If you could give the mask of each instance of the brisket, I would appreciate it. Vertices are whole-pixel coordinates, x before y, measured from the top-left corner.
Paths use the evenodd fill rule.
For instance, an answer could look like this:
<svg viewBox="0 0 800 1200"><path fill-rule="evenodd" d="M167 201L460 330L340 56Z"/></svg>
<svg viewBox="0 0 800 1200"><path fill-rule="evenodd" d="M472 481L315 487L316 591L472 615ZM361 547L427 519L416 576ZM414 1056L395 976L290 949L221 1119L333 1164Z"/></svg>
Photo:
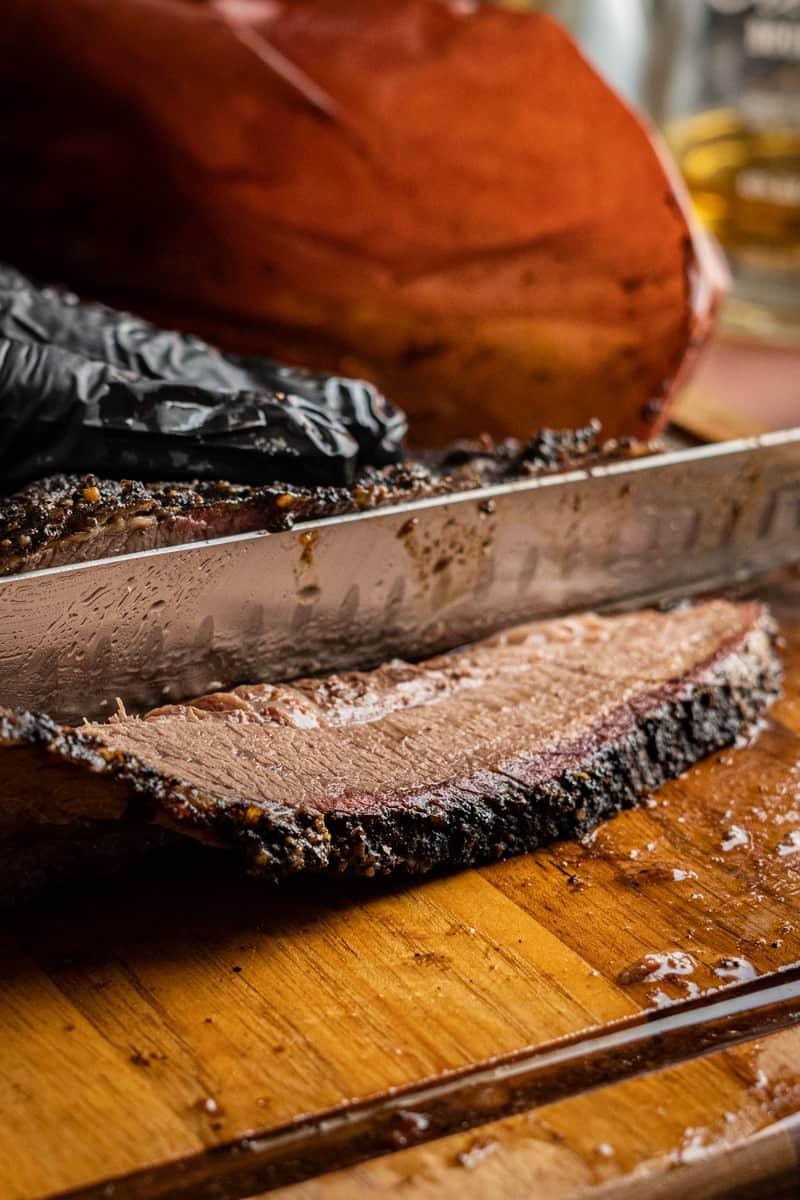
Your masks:
<svg viewBox="0 0 800 1200"><path fill-rule="evenodd" d="M611 432L649 437L665 426L674 386L707 334L726 279L721 260L685 210L684 194L643 125L546 14L503 9L567 9L574 5L441 3L436 0L69 0L4 0L0 28L4 179L0 197L0 251L64 278L83 280L108 297L127 297L240 350L263 350L341 373L365 373L408 411L416 444L433 446L478 429L520 436L540 424L578 425L596 414ZM795 11L789 0L770 0L767 11ZM720 11L744 10L751 5L719 1Z"/></svg>
<svg viewBox="0 0 800 1200"><path fill-rule="evenodd" d="M714 601L665 613L646 611L606 619L590 615L527 625L417 665L394 661L377 669L271 685L252 685L156 710L139 719L120 713L107 723L68 728L29 713L0 710L0 839L8 863L24 845L28 863L69 828L85 846L121 831L158 830L239 852L252 872L274 879L299 870L385 874L473 864L521 852L559 838L581 835L715 749L733 743L777 695L780 677L772 622L762 605Z"/></svg>
<svg viewBox="0 0 800 1200"><path fill-rule="evenodd" d="M0 576L258 530L277 532L290 528L297 522L355 512L568 469L649 453L650 448L643 444L602 440L596 423L582 430L563 432L544 430L524 444L515 441L462 443L425 463L419 461L362 470L351 487L304 487L282 483L259 486L210 481L158 483L105 479L92 475L56 475L35 483L0 501Z"/></svg>

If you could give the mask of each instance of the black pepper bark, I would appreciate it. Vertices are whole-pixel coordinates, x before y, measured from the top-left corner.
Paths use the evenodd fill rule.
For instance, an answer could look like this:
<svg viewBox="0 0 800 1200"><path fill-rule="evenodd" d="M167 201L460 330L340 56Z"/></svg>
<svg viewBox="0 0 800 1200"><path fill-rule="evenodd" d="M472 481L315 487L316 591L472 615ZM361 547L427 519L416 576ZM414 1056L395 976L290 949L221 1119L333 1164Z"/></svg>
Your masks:
<svg viewBox="0 0 800 1200"><path fill-rule="evenodd" d="M543 431L526 444L509 440L496 444L487 439L458 445L443 454L383 467L360 470L351 486L306 486L284 483L256 486L219 481L165 482L103 478L94 474L58 474L29 485L0 501L0 575L72 561L79 544L82 561L124 551L126 531L132 534L144 521L159 528L158 545L179 544L194 537L212 537L253 530L282 531L301 521L324 518L478 488L522 478L634 457L653 451L644 444L603 441L597 427L576 431Z"/></svg>
<svg viewBox="0 0 800 1200"><path fill-rule="evenodd" d="M154 821L164 828L237 853L253 874L276 881L297 871L328 871L370 876L394 873L423 874L435 869L469 866L528 851L558 839L581 836L615 813L638 804L653 790L711 752L733 744L778 695L781 673L772 624L766 616L706 669L680 684L657 685L627 710L611 717L576 745L565 744L558 754L568 766L529 787L502 771L487 768L460 779L451 779L403 798L403 803L324 813L273 803L266 809L228 799L222 802L106 746L101 740L28 713L0 713L0 746L34 750L39 767L61 765L66 776L78 770L103 779L126 800L125 820L134 830ZM532 761L520 753L519 764L522 770Z"/></svg>

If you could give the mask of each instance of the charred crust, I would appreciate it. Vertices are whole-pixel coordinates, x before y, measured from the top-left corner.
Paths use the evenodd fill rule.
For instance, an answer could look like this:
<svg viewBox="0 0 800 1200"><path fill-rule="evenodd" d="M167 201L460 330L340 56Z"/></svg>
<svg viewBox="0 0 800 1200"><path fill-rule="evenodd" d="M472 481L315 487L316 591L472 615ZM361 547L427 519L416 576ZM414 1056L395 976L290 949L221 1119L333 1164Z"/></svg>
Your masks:
<svg viewBox="0 0 800 1200"><path fill-rule="evenodd" d="M771 654L753 665L747 679L727 680L723 662L711 680L692 683L684 693L638 715L618 741L600 744L583 759L558 775L531 787L507 776L487 772L483 778L451 782L401 808L379 809L374 815L335 813L325 816L330 842L329 868L355 874L426 873L435 868L475 865L528 851L558 839L582 836L607 818L642 801L651 792L711 752L734 743L779 693L780 669ZM286 857L270 862L270 873L288 873L294 869Z"/></svg>
<svg viewBox="0 0 800 1200"><path fill-rule="evenodd" d="M370 876L393 873L422 874L435 869L475 865L527 851L558 839L581 836L609 817L640 802L655 789L713 751L731 745L754 723L779 692L781 672L775 651L776 633L770 618L763 611L754 624L681 685L657 689L583 742L583 750L564 747L564 770L524 783L525 761L518 775L489 769L401 797L371 797L358 812L333 811L326 814L272 803L267 809L240 800L221 803L175 778L169 778L79 730L62 729L48 718L24 712L0 713L0 745L32 744L67 765L106 775L111 783L122 784L128 799L125 820L135 825L155 821L167 830L236 852L254 875L275 880L300 871L327 871Z"/></svg>
<svg viewBox="0 0 800 1200"><path fill-rule="evenodd" d="M653 447L627 440L601 440L599 423L595 422L578 431L542 430L526 444L510 439L497 443L485 438L460 444L426 461L411 460L390 466L364 468L351 487L322 486L311 488L279 483L255 486L219 481L147 483L135 480L111 480L88 474L51 476L0 500L0 576L34 568L39 551L96 539L100 558L105 535L156 523L166 528L186 517L196 522L199 537L225 532L233 519L238 530L284 531L301 522L368 510L524 478L652 453ZM176 544L189 538L185 531L175 535Z"/></svg>

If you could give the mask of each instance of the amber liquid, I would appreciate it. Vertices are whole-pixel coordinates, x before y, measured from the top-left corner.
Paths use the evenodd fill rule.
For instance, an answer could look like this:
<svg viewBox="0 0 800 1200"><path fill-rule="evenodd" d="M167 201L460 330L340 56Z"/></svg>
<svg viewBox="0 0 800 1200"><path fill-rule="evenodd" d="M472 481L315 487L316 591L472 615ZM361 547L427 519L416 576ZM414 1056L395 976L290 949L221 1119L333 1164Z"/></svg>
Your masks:
<svg viewBox="0 0 800 1200"><path fill-rule="evenodd" d="M680 166L701 220L717 237L728 255L734 277L734 294L726 311L728 323L755 333L800 341L800 129L750 129L734 109L720 108L671 123L666 136Z"/></svg>

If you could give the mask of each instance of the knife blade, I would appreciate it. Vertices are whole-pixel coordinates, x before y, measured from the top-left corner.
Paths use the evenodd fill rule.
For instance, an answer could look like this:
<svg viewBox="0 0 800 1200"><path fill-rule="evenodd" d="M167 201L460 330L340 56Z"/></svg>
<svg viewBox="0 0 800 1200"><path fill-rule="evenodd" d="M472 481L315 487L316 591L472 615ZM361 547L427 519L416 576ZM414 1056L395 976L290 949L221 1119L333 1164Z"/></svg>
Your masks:
<svg viewBox="0 0 800 1200"><path fill-rule="evenodd" d="M282 533L251 533L0 578L0 703L42 711L68 723L110 715L119 696L131 712L240 683L284 679L324 670L371 666L394 655L412 658L448 649L518 622L590 608L603 609L667 600L736 583L800 559L800 428L754 438L673 452L306 523Z"/></svg>

